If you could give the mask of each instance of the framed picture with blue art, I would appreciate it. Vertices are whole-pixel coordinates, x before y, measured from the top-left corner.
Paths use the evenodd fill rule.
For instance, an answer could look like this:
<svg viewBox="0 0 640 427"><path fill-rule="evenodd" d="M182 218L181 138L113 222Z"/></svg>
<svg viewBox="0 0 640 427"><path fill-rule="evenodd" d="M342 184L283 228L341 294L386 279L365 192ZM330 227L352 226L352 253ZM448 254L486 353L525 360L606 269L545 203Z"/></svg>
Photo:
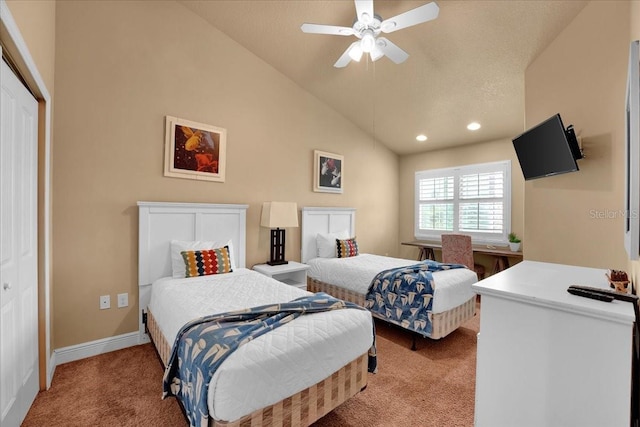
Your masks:
<svg viewBox="0 0 640 427"><path fill-rule="evenodd" d="M317 150L314 150L314 185L313 190L316 192L343 193L344 181L344 157L340 155Z"/></svg>
<svg viewBox="0 0 640 427"><path fill-rule="evenodd" d="M210 125L198 123L166 115L165 132L165 176L199 180L225 182L226 129Z"/></svg>

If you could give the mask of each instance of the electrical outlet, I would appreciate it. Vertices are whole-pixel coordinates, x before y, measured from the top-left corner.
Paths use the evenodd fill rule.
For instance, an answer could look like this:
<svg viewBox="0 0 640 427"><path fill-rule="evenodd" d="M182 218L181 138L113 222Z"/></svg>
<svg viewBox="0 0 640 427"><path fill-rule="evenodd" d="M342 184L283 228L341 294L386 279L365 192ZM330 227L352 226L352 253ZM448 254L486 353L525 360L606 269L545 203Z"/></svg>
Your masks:
<svg viewBox="0 0 640 427"><path fill-rule="evenodd" d="M117 294L118 302L118 308L128 307L128 293L120 293L122 294Z"/></svg>
<svg viewBox="0 0 640 427"><path fill-rule="evenodd" d="M110 296L108 295L102 295L104 296L100 296L100 309L109 309L110 307Z"/></svg>

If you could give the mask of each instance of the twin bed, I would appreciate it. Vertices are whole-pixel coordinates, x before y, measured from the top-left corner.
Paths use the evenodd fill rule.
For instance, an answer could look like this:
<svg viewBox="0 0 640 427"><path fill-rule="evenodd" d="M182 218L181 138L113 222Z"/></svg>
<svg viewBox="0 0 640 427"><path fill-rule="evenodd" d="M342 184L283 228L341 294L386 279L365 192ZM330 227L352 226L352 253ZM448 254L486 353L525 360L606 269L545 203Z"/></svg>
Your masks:
<svg viewBox="0 0 640 427"><path fill-rule="evenodd" d="M362 254L352 257L338 258L329 250L328 243L332 242L335 247L335 238L355 237L355 208L343 208L307 207L302 209L301 262L311 265L308 271L308 290L312 292L324 292L371 309L376 296L370 296L367 302L367 293L374 278L382 271L394 268L416 265L416 261L368 254ZM373 311L374 316L423 336L433 339L443 338L475 315L476 305L476 297L470 286L478 280L475 272L466 268L437 271L432 273L435 286L430 307L422 306L418 310L423 310L428 324L415 325L406 321L407 315L396 315L395 308L383 310ZM400 293L398 298L405 296Z"/></svg>
<svg viewBox="0 0 640 427"><path fill-rule="evenodd" d="M302 315L283 325L240 346L224 360L207 384L206 407L199 411L200 421L191 424L228 427L256 425L309 425L366 387L369 357L374 341L372 312L354 307ZM246 205L139 202L139 278L140 342L152 340L164 365L169 364L172 347L184 324L203 316L260 306L282 304L311 294L245 268ZM367 290L372 279L380 270L417 264L412 260L404 260L365 254L339 260L329 255L318 257L318 234L328 237L329 251L335 243L334 235L355 237L355 210L344 208L302 208L302 262L310 264L308 287L310 292L323 292L365 307ZM434 272L433 277L437 284L428 314L431 327L418 333L435 339L442 338L475 314L475 298L470 285L478 279L472 270L461 268ZM198 270L194 277L184 278L188 257L213 249L224 259L214 274L205 274ZM415 331L415 328L373 312L375 316ZM192 351L212 350L203 346Z"/></svg>
<svg viewBox="0 0 640 427"><path fill-rule="evenodd" d="M310 294L305 291L287 285L245 268L245 247L246 205L224 205L139 202L139 278L141 315L140 324L141 341L152 339L166 367L172 346L180 328L192 319L206 315L268 304L284 303ZM367 383L368 353L373 341L372 315L364 310L349 308L302 315L288 323L241 346L222 363L209 383L207 399L208 426L269 425L309 425L364 388ZM190 249L228 246L231 260L231 272L186 278L175 278L171 257L176 258L176 248L172 241L190 242Z"/></svg>

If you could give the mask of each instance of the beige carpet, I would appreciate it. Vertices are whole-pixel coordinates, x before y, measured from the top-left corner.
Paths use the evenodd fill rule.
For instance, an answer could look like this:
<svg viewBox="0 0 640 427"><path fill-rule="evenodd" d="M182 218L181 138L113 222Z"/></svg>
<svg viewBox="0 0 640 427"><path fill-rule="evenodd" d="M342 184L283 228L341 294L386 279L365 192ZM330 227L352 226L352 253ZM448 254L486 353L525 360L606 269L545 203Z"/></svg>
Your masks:
<svg viewBox="0 0 640 427"><path fill-rule="evenodd" d="M378 374L369 374L369 385L365 390L317 422L316 426L364 427L369 426L429 426L448 427L473 425L475 379L476 337L479 327L479 314L452 334L438 341L418 339L418 351L410 351L411 334L377 321ZM187 426L186 422L175 399L161 400L162 367L151 344L126 349L57 366L50 391L40 392L22 427L91 426Z"/></svg>
<svg viewBox="0 0 640 427"><path fill-rule="evenodd" d="M378 374L370 375L367 389L354 397L317 422L316 426L332 426L361 427L370 426L469 427L473 425L475 394L475 371L477 334L479 330L479 313L460 328L441 340L418 339L418 351L411 351L411 334L381 322L377 322Z"/></svg>

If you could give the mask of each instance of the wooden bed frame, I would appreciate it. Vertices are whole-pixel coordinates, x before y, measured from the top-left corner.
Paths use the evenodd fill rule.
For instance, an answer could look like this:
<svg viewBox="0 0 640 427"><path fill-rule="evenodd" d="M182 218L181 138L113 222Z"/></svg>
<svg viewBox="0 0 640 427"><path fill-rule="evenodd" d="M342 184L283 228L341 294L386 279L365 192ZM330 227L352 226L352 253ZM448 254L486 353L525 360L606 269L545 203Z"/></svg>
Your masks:
<svg viewBox="0 0 640 427"><path fill-rule="evenodd" d="M302 211L302 226L301 259L304 264L316 256L316 237L318 233L335 233L348 230L350 236L356 236L355 229L355 208L304 207ZM465 302L447 311L433 314L432 319L432 331L428 338L435 339L443 338L475 315L476 311L476 297L474 296ZM364 306L365 302L365 296L335 285L308 278L307 283L307 289L311 292L325 292L338 298ZM372 312L375 317L387 321L384 317ZM415 349L415 337L417 333L413 333L414 339L411 349Z"/></svg>
<svg viewBox="0 0 640 427"><path fill-rule="evenodd" d="M161 277L171 276L170 243L172 239L190 241L198 240L217 241L232 240L237 267L245 267L246 225L246 205L198 204L186 203L138 202L139 212L139 277L140 343L153 342L164 367L169 359L172 343L168 343L159 328L151 312L147 309L150 299L151 283ZM267 407L263 408L234 421L223 421L210 418L209 425L215 427L276 426L280 425L295 426L308 426L365 388L367 384L368 353L365 353L341 368L330 376L310 387Z"/></svg>
<svg viewBox="0 0 640 427"><path fill-rule="evenodd" d="M302 391L282 400L271 406L258 410L235 421L229 422L211 419L209 425L213 427L276 426L280 425L295 426L307 426L316 421L365 388L367 384L367 372L368 357L366 353L354 360L329 377ZM155 346L162 362L165 367L171 354L171 346L162 334L150 311L147 315L148 331Z"/></svg>
<svg viewBox="0 0 640 427"><path fill-rule="evenodd" d="M465 302L447 311L440 313L434 313L431 318L432 324L432 331L428 338L435 339L439 339L444 337L455 330L462 324L473 317L476 312L476 298L474 297ZM340 287L313 279L307 278L307 290L311 292L325 292L337 298L364 306L365 304L365 296ZM373 316L382 320L387 321L385 317L373 312ZM412 345L412 349L415 350L415 341ZM416 335L422 335L412 331Z"/></svg>

